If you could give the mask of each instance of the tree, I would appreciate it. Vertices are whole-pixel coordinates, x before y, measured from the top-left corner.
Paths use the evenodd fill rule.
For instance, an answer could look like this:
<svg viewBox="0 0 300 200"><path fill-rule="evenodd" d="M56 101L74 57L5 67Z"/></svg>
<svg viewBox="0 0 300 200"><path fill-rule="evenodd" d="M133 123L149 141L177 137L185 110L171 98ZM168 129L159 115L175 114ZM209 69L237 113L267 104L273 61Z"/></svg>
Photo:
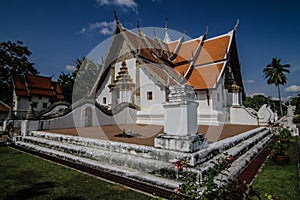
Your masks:
<svg viewBox="0 0 300 200"><path fill-rule="evenodd" d="M99 66L89 59L82 57L84 58L77 59L76 62L75 70L71 73L64 74L66 73L62 72L59 76L58 81L60 84L62 91L62 93L66 101L70 102L79 100L90 93L92 88L94 85L99 72Z"/></svg>
<svg viewBox="0 0 300 200"><path fill-rule="evenodd" d="M293 97L291 101L291 105L297 106L296 107L295 114L300 114L300 95L299 93L297 97Z"/></svg>
<svg viewBox="0 0 300 200"><path fill-rule="evenodd" d="M265 104L270 104L271 100L271 98L265 96L260 94L256 94L258 95L254 95L251 97L246 97L246 100L244 102L244 106L247 107L251 108L257 111Z"/></svg>
<svg viewBox="0 0 300 200"><path fill-rule="evenodd" d="M75 68L73 72L71 73L67 73L61 72L61 74L59 76L58 80L57 80L60 85L62 92L63 97L64 95L64 100L71 103L72 101L72 94L75 80L78 72L82 63L85 58L83 57L84 58L77 59L76 62Z"/></svg>
<svg viewBox="0 0 300 200"><path fill-rule="evenodd" d="M12 101L12 90L13 92L12 78L18 75L31 74L35 75L39 73L33 66L34 64L28 61L28 57L32 54L27 47L23 46L23 42L17 41L16 43L8 41L9 42L0 42L0 91L1 89L0 98L1 100L10 105L11 105Z"/></svg>
<svg viewBox="0 0 300 200"><path fill-rule="evenodd" d="M278 92L278 96L280 103L280 114L283 115L283 111L281 102L280 85L284 85L287 81L287 78L285 74L290 72L288 68L291 66L288 64L283 65L280 63L281 59L276 58L272 58L272 63L268 64L263 70L264 76L265 79L269 79L267 81L267 83L271 85L274 84L277 88Z"/></svg>

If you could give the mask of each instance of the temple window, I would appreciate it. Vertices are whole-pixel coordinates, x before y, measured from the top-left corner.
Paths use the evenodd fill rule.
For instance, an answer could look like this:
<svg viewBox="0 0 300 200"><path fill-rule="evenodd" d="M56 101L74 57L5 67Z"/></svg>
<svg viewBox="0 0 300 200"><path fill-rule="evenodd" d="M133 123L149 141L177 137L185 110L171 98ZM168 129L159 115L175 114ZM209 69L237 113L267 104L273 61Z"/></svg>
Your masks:
<svg viewBox="0 0 300 200"><path fill-rule="evenodd" d="M152 100L152 91L148 92L147 93L147 100Z"/></svg>
<svg viewBox="0 0 300 200"><path fill-rule="evenodd" d="M104 104L108 103L106 101L106 97L103 97L103 104Z"/></svg>

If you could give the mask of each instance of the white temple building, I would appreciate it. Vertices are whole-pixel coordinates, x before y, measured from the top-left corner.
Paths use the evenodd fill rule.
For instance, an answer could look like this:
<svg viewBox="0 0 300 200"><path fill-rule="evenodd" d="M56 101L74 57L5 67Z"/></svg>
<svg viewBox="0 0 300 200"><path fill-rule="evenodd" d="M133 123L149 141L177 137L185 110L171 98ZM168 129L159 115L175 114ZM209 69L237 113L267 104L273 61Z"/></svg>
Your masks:
<svg viewBox="0 0 300 200"><path fill-rule="evenodd" d="M243 104L244 90L235 38L236 27L227 33L211 38L208 37L207 31L198 37L190 40L184 41L184 35L176 40L172 42L168 34L168 26L165 27L165 35L164 40L160 40L154 32L154 39L144 34L139 27L137 34L123 27L116 17L116 27L110 48L103 62L104 67L103 72L99 75L96 89L96 101L100 104L112 109L120 104L125 102L135 105L138 109L136 119L136 123L143 124L152 124L163 125L165 112L163 106L164 102L168 102L169 87L173 85L178 85L186 83L194 88L196 102L198 103L197 112L197 116L198 124L202 124L217 125L225 123L231 123L230 115L231 109L239 107Z"/></svg>

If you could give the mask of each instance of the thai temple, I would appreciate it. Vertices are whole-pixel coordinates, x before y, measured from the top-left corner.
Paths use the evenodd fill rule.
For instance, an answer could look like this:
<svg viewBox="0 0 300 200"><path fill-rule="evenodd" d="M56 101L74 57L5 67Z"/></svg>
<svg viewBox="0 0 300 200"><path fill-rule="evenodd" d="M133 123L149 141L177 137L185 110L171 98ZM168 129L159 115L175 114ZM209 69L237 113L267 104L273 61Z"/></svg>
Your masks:
<svg viewBox="0 0 300 200"><path fill-rule="evenodd" d="M173 41L169 36L167 20L165 28L165 35L163 40L159 39L155 32L153 38L144 34L139 25L137 33L124 28L116 16L116 26L110 47L105 58L102 63L104 67L103 72L99 75L96 88L96 102L111 109L125 102L135 105L138 109L136 116L136 123L141 124L151 124L164 125L164 112L163 103L168 102L169 86L187 84L194 88L196 102L198 103L197 112L197 116L198 124L218 125L231 122L230 115L230 108L239 106L243 104L244 90L235 36L237 24L231 31L215 37L209 38L207 29L204 34L199 34L199 37L185 41L185 34Z"/></svg>

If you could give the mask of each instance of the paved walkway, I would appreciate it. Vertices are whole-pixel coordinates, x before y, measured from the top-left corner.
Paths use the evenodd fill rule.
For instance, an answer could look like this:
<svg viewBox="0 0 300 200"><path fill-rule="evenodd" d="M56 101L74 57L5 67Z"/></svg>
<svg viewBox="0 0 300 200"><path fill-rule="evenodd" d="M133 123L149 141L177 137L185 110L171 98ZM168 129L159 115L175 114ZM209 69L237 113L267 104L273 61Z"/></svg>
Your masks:
<svg viewBox="0 0 300 200"><path fill-rule="evenodd" d="M128 125L111 125L96 127L92 127L64 129L50 130L46 130L44 131L55 133L71 135L92 138L105 140L109 140L134 144L137 144L150 146L154 146L154 139L158 134L163 133L163 126L157 125L126 124ZM223 126L216 126L200 125L198 129L198 133L203 133L211 142L221 140L241 133L258 127L259 126L247 125L238 125L228 124ZM137 133L140 135L138 137L128 138L116 137L115 135L122 133L123 129L127 130L131 130L135 133Z"/></svg>

